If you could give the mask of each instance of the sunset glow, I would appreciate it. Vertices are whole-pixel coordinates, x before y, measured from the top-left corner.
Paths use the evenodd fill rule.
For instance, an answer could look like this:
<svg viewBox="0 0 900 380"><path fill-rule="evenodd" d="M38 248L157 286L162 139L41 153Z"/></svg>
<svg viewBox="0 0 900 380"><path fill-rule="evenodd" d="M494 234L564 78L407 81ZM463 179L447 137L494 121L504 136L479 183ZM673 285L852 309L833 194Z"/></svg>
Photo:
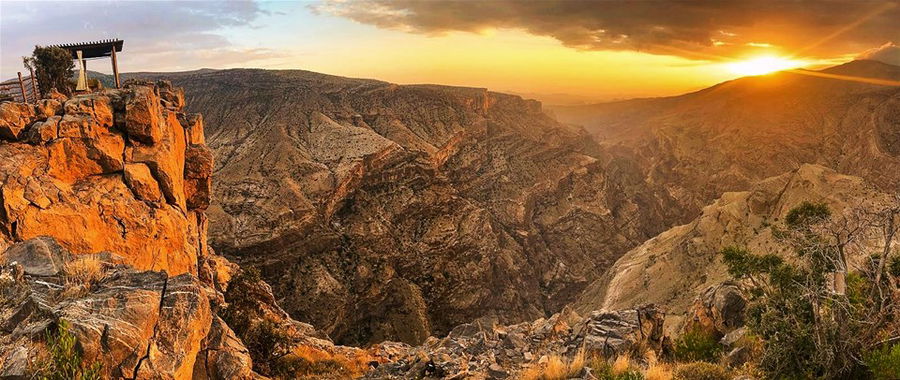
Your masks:
<svg viewBox="0 0 900 380"><path fill-rule="evenodd" d="M774 72L797 68L809 64L804 61L771 56L765 56L737 62L728 65L728 69L733 73L745 76L751 76L768 74Z"/></svg>
<svg viewBox="0 0 900 380"><path fill-rule="evenodd" d="M238 68L299 69L350 77L372 78L402 84L428 83L486 88L537 99L549 104L579 104L642 97L670 96L694 91L743 76L761 75L793 68L817 70L862 57L883 59L897 56L893 51L899 49L882 31L892 27L900 8L893 3L840 4L813 10L801 3L787 3L776 13L741 2L712 2L697 6L680 1L661 8L650 2L573 2L496 0L483 2L435 1L393 2L385 0L312 0L308 1L164 2L119 1L109 8L90 1L64 2L49 8L45 2L0 1L0 80L15 78L23 69L21 57L29 55L35 46L110 38L125 39L127 53L119 56L119 69L124 72ZM88 69L110 74L109 65L93 64ZM621 23L621 17L633 17L636 23ZM35 29L34 25L54 25L54 29ZM704 16L712 13L723 15L714 19Z"/></svg>

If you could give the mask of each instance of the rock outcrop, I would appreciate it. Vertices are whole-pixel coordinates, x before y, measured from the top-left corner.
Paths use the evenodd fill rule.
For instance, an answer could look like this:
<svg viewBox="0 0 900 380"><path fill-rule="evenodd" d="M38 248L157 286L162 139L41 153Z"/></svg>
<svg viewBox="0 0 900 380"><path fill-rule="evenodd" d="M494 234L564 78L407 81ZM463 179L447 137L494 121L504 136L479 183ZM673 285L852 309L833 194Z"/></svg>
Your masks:
<svg viewBox="0 0 900 380"><path fill-rule="evenodd" d="M745 313L748 303L746 296L737 282L733 281L728 281L711 286L698 295L690 309L686 329L700 329L711 332L719 336L723 336L743 326L745 321Z"/></svg>
<svg viewBox="0 0 900 380"><path fill-rule="evenodd" d="M168 83L134 82L119 90L111 90L63 99L46 99L35 105L0 102L0 261L0 372L5 377L24 377L41 368L40 361L47 360L45 332L66 329L75 339L86 363L99 363L103 377L141 379L237 379L254 377L246 347L217 316L229 278L236 268L208 248L205 210L209 203L212 157L203 144L201 118L182 114L183 94ZM189 126L182 126L179 120L192 120Z"/></svg>
<svg viewBox="0 0 900 380"><path fill-rule="evenodd" d="M209 207L211 245L241 265L259 268L285 310L296 319L310 323L344 344L364 344L394 339L417 344L430 335L446 335L455 325L494 314L504 323L532 320L558 311L581 291L595 271L603 270L629 249L666 228L679 210L663 206L670 203L666 191L649 191L631 163L606 156L584 132L558 123L542 112L540 103L482 89L435 86L402 86L378 81L343 78L301 71L207 70L202 72L134 75L146 77L165 77L184 87L189 109L202 113L207 127L207 141L216 159L212 203ZM185 188L205 189L206 184L185 183Z"/></svg>
<svg viewBox="0 0 900 380"><path fill-rule="evenodd" d="M871 211L893 202L890 196L858 177L843 175L819 165L802 165L799 169L759 182L748 191L727 193L704 209L700 217L690 223L675 227L647 241L627 253L605 272L596 274L596 279L573 305L580 313L598 309L622 309L648 303L656 304L666 312L667 334L678 335L687 324L696 323L724 334L739 326L741 311L745 306L739 290L734 284L729 284L730 277L719 252L728 245L746 247L752 252L788 255L789 250L773 236L774 231L782 224L788 212L805 201L826 203L837 215L852 207ZM850 257L852 266L864 257Z"/></svg>
<svg viewBox="0 0 900 380"><path fill-rule="evenodd" d="M17 242L45 235L54 237L61 245L76 254L100 252L108 252L122 257L126 263L139 270L166 270L169 274L198 273L206 248L206 218L203 211L209 202L209 183L212 172L209 154L196 141L188 141L183 126L177 121L182 108L159 105L162 98L176 96L167 94L168 89L150 84L133 84L122 90L107 90L100 93L76 96L63 102L43 99L37 106L8 102L0 104L6 129L20 131L4 134L0 157L0 241Z"/></svg>

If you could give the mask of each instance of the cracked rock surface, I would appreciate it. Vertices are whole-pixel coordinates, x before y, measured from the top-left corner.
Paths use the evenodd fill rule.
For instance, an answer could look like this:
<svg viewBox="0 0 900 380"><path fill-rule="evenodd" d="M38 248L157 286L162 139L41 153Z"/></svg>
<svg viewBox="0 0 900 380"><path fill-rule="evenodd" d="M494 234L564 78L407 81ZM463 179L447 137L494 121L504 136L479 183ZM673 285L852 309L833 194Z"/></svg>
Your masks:
<svg viewBox="0 0 900 380"><path fill-rule="evenodd" d="M205 218L202 213L209 201L209 181L212 169L211 159L197 138L188 136L179 120L182 109L162 100L171 89L151 83L133 83L123 89L76 96L64 101L46 99L36 106L6 102L1 105L4 115L16 111L17 115L2 119L8 124L28 126L20 133L0 133L0 242L17 242L44 235L52 236L64 247L75 253L109 252L124 258L125 263L142 270L164 270L171 274L198 273L197 253L206 249ZM51 102L61 103L57 106L43 104Z"/></svg>

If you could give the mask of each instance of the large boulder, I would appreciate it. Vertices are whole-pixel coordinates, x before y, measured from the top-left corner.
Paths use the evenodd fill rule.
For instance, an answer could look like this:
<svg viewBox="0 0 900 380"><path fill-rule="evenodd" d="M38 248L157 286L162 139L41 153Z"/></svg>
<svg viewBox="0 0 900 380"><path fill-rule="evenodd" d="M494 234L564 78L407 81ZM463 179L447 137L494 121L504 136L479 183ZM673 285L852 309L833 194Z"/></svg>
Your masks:
<svg viewBox="0 0 900 380"><path fill-rule="evenodd" d="M14 263L18 263L24 269L24 273L34 276L54 276L60 274L63 270L64 263L70 254L53 239L49 237L38 237L12 246L5 251L0 258L0 263L6 265Z"/></svg>
<svg viewBox="0 0 900 380"><path fill-rule="evenodd" d="M58 137L58 126L63 117L54 115L49 117L45 120L35 122L28 130L26 136L26 141L30 143L30 144L39 145L45 144Z"/></svg>
<svg viewBox="0 0 900 380"><path fill-rule="evenodd" d="M159 103L159 99L152 87L148 86L133 86L131 91L126 98L125 111L125 129L130 137L137 141L148 144L152 144L160 140L162 135L161 120L161 107Z"/></svg>
<svg viewBox="0 0 900 380"><path fill-rule="evenodd" d="M193 373L196 359L201 349L201 344L209 331L212 322L209 302L201 285L197 278L189 274L183 274L167 280L159 310L159 322L156 326L154 339L148 347L146 363L139 368L137 375L141 378L157 378L158 374L171 374L171 378L180 379L190 378Z"/></svg>
<svg viewBox="0 0 900 380"><path fill-rule="evenodd" d="M239 380L252 378L252 361L248 350L230 327L216 316L212 321L212 325L204 343L204 348L199 354L195 363L193 375L193 379L228 380L235 379Z"/></svg>
<svg viewBox="0 0 900 380"><path fill-rule="evenodd" d="M4 139L14 141L18 140L21 134L24 130L32 121L34 117L34 109L26 104L22 103L6 102L0 103L0 139Z"/></svg>
<svg viewBox="0 0 900 380"><path fill-rule="evenodd" d="M137 372L145 363L149 348L155 337L155 331L161 322L160 304L165 292L167 277L165 273L149 271L143 272L124 271L111 274L97 285L97 289L82 297L63 301L54 308L54 313L71 325L71 331L81 344L86 360L103 362L104 370L111 376L117 377L134 378Z"/></svg>
<svg viewBox="0 0 900 380"><path fill-rule="evenodd" d="M738 284L730 281L708 287L697 297L691 310L691 317L684 329L700 329L717 333L719 335L724 335L744 325L744 312L747 306L747 300Z"/></svg>
<svg viewBox="0 0 900 380"><path fill-rule="evenodd" d="M185 182L184 186L187 205L188 209L199 209L204 210L209 206L210 202L212 181L213 161L212 151L204 145L191 145L186 149L184 174Z"/></svg>
<svg viewBox="0 0 900 380"><path fill-rule="evenodd" d="M641 347L651 349L659 352L664 344L663 323L665 314L652 305L631 309L615 311L594 311L584 323L582 331L578 337L586 351L601 354L608 358L630 353L633 348Z"/></svg>
<svg viewBox="0 0 900 380"><path fill-rule="evenodd" d="M134 193L137 198L148 202L157 203L162 200L162 193L157 182L153 177L148 166L141 163L131 163L125 165L124 172L124 176L125 182Z"/></svg>

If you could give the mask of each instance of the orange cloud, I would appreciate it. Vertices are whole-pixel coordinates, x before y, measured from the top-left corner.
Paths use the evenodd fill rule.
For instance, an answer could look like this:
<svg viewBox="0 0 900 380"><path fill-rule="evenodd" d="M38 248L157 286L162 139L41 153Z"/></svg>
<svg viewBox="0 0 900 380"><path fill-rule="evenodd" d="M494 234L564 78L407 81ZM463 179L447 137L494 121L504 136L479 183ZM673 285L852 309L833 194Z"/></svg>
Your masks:
<svg viewBox="0 0 900 380"><path fill-rule="evenodd" d="M712 55L733 57L747 54L748 50L780 48L784 54L801 53L805 56L824 58L861 50L865 46L881 45L888 37L900 34L896 20L900 20L898 1L777 1L761 0L739 1L583 1L549 0L525 1L511 0L473 1L361 0L357 1L329 1L313 7L318 11L341 16L378 27L431 35L438 35L452 31L476 32L493 29L520 29L532 34L553 37L566 46L581 50L631 50L693 58Z"/></svg>

